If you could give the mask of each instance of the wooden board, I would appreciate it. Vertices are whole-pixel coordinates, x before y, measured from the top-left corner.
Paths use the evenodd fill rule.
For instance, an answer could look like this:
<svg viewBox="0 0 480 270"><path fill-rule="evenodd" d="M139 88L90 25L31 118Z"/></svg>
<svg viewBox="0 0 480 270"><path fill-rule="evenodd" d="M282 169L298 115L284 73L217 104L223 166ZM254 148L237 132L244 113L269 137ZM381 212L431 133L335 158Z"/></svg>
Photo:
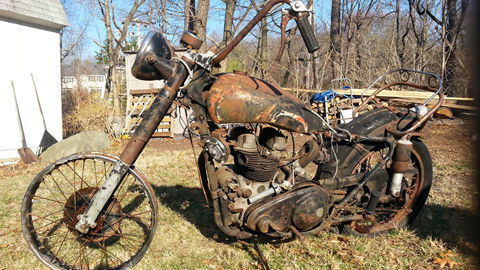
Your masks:
<svg viewBox="0 0 480 270"><path fill-rule="evenodd" d="M135 125L137 125L142 121L141 116L142 111L145 112L151 105L156 95L161 89L138 89L136 90L130 90L129 102L127 106L127 117L130 116L130 117L126 122L126 129L129 129L133 126L132 130L135 130ZM174 137L174 119L170 116L171 108L165 116L161 123L157 127L152 137Z"/></svg>
<svg viewBox="0 0 480 270"><path fill-rule="evenodd" d="M157 94L162 89L158 88L153 88L149 89L140 89L130 90L130 95L133 96L140 96L146 94Z"/></svg>
<svg viewBox="0 0 480 270"><path fill-rule="evenodd" d="M434 94L433 92L423 91L401 91L385 90L375 95L379 98L415 98L427 100ZM473 98L451 97L445 97L445 100L466 101L473 101ZM352 89L353 95L360 96L364 91L364 89ZM344 95L350 95L350 91L348 90L335 91L335 92ZM374 93L375 90L368 90L363 96L369 96ZM435 96L434 99L438 99L438 96Z"/></svg>
<svg viewBox="0 0 480 270"><path fill-rule="evenodd" d="M469 110L474 111L476 110L476 106L459 105L454 102L447 100L446 100L443 105L443 106L451 108ZM423 100L416 99L418 100L412 99L392 98L391 101L396 101L414 103L418 103L422 104L426 101L425 100L421 101ZM432 100L427 104L436 104L437 101Z"/></svg>
<svg viewBox="0 0 480 270"><path fill-rule="evenodd" d="M413 98L426 99L430 98L433 94L433 92L423 91L401 91L385 90L376 95L379 98ZM352 91L348 90L336 90L335 92L339 94L346 95L351 95L351 92L355 96L360 96L366 89L352 89ZM297 92L319 93L324 92L321 90L313 90L297 89L285 88L284 90ZM474 101L474 98L454 97L445 97L445 100L464 101ZM377 89L371 89L364 94L364 96L369 96ZM439 99L436 96L435 99Z"/></svg>

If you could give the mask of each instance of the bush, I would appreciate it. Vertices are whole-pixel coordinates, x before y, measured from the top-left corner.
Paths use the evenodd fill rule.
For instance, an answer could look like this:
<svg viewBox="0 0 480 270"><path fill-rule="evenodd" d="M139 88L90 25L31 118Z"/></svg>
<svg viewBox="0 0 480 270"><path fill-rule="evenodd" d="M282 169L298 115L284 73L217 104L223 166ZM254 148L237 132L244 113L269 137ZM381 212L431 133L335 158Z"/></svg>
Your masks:
<svg viewBox="0 0 480 270"><path fill-rule="evenodd" d="M91 92L79 89L81 90L64 90L62 94L63 129L63 134L64 138L68 137L86 130L99 131L107 133L112 138L116 138L116 134L112 126L113 109L109 107L108 102L100 97L99 93Z"/></svg>

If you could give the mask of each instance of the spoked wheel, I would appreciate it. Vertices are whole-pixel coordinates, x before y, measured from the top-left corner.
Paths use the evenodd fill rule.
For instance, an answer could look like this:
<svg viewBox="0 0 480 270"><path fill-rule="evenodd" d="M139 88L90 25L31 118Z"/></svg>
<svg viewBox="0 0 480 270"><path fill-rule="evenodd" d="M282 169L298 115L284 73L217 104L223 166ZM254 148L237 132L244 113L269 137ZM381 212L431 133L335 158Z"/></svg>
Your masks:
<svg viewBox="0 0 480 270"><path fill-rule="evenodd" d="M74 228L80 217L87 209L92 199L110 172L117 158L111 155L87 153L70 156L60 160L50 165L37 175L29 187L23 199L22 212L22 224L23 232L28 244L38 258L51 269L122 269L129 268L136 264L146 252L154 236L156 225L157 205L153 190L141 172L132 166L96 220L96 226L90 229L88 233L81 233Z"/></svg>
<svg viewBox="0 0 480 270"><path fill-rule="evenodd" d="M400 195L396 198L390 198L387 202L379 203L373 216L367 220L356 221L344 226L344 231L351 234L360 235L374 235L404 227L410 223L418 214L425 203L428 196L432 181L433 175L431 158L427 148L421 141L416 140L412 140L413 146L409 169L413 174L405 174L402 181L402 190ZM357 173L367 171L386 153L385 149L379 149L371 151L358 161L351 173ZM386 184L381 191L384 195L389 193ZM366 204L360 207L366 207Z"/></svg>

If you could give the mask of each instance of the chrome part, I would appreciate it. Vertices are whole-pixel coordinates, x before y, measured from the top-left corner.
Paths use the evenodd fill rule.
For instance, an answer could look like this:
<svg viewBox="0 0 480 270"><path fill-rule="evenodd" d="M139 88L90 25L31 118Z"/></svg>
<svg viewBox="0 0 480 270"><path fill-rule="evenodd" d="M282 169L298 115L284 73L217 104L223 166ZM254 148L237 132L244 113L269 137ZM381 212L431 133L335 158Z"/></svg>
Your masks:
<svg viewBox="0 0 480 270"><path fill-rule="evenodd" d="M280 185L275 183L272 183L272 187L262 192L252 196L248 199L248 201L251 205L252 204L268 196L281 193L282 189Z"/></svg>
<svg viewBox="0 0 480 270"><path fill-rule="evenodd" d="M218 139L213 137L212 137L207 140L205 144L205 148L210 157L211 158L216 161L222 163L226 162L228 158L228 151L224 144Z"/></svg>
<svg viewBox="0 0 480 270"><path fill-rule="evenodd" d="M401 186L403 177L403 173L393 173L392 178L391 176L390 192L392 196L397 197L399 196L401 190Z"/></svg>
<svg viewBox="0 0 480 270"><path fill-rule="evenodd" d="M272 183L272 187L264 191L252 196L248 199L248 203L252 204L268 196L273 195L277 195L283 192L283 190L289 190L292 188L292 184L288 181L284 181L282 184Z"/></svg>
<svg viewBox="0 0 480 270"><path fill-rule="evenodd" d="M96 221L101 211L125 175L128 170L130 165L118 160L113 167L112 170L102 186L94 196L91 201L91 204L83 215L79 215L79 220L75 227L79 232L83 233L87 233L90 229L96 226Z"/></svg>
<svg viewBox="0 0 480 270"><path fill-rule="evenodd" d="M298 12L313 12L307 8L303 2L299 1L292 1L290 4L291 7L293 11Z"/></svg>
<svg viewBox="0 0 480 270"><path fill-rule="evenodd" d="M391 195L396 197L400 195L401 189L402 181L404 174L408 169L409 163L410 161L413 144L410 140L409 135L405 135L398 141L393 154L392 159L391 169L393 172L391 179L390 187L390 191Z"/></svg>

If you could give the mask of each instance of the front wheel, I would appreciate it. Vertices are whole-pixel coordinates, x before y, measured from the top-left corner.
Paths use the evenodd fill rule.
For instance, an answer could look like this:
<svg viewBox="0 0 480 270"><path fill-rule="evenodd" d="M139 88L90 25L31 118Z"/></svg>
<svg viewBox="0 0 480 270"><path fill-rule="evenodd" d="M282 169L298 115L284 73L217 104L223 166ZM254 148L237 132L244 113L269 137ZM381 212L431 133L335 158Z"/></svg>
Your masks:
<svg viewBox="0 0 480 270"><path fill-rule="evenodd" d="M96 221L97 225L87 233L81 233L74 228L80 217L87 209L94 195L98 190L110 172L117 158L110 155L95 153L86 153L71 156L60 160L50 165L37 175L30 185L24 197L21 216L23 233L29 246L37 257L51 269L127 269L136 264L146 252L154 236L156 225L157 205L153 190L141 172L132 166L109 200Z"/></svg>
<svg viewBox="0 0 480 270"><path fill-rule="evenodd" d="M344 226L344 231L351 234L358 235L375 235L404 227L413 221L419 213L426 201L431 187L433 177L432 162L429 152L424 143L418 140L412 140L413 146L411 157L409 164L409 169L417 172L413 175L405 175L402 181L402 191L399 197L384 203L379 203L376 210L375 214L367 220L355 221ZM372 149L357 162L352 171L351 174L367 171L385 154L385 148L379 149ZM388 189L385 184L381 191L384 194L388 194ZM366 205L360 205L361 208Z"/></svg>

